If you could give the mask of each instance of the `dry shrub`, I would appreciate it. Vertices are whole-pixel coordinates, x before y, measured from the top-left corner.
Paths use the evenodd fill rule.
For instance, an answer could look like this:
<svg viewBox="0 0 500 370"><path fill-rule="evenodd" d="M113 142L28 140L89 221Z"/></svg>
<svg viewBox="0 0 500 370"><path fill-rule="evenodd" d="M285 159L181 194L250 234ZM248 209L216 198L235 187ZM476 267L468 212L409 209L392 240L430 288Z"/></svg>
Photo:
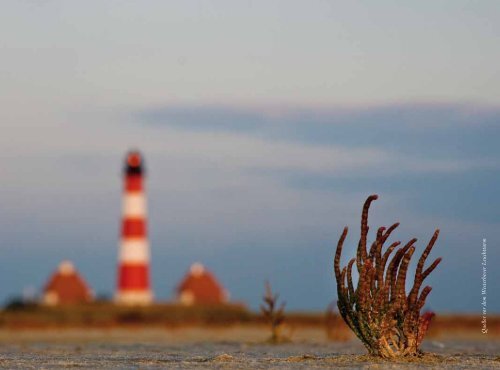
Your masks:
<svg viewBox="0 0 500 370"><path fill-rule="evenodd" d="M282 329L285 318L284 311L285 306L285 302L282 302L278 308L278 304L279 294L273 294L270 283L266 281L265 288L265 293L263 297L263 303L260 307L265 320L270 325L271 335L268 341L272 343L279 343L287 340L282 334Z"/></svg>
<svg viewBox="0 0 500 370"><path fill-rule="evenodd" d="M350 331L348 327L339 313L337 309L337 302L333 302L328 305L325 314L325 327L327 338L332 341L339 342L344 342L350 340L352 336Z"/></svg>

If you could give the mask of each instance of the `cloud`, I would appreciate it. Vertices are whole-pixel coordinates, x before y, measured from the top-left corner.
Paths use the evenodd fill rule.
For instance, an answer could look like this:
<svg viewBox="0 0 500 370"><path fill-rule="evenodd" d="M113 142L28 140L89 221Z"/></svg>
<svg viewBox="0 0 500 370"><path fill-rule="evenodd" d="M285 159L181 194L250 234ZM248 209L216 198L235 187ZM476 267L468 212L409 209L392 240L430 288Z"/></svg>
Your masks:
<svg viewBox="0 0 500 370"><path fill-rule="evenodd" d="M500 216L489 200L496 194L493 184L498 182L498 171L500 152L496 141L500 134L500 108L466 104L404 104L362 108L338 108L326 109L304 108L264 108L242 109L217 106L183 106L156 108L140 112L136 117L140 123L172 134L173 140L167 146L178 156L192 159L201 158L205 161L239 173L253 181L255 175L267 177L300 192L323 192L348 194L377 192L400 196L416 213L424 216L437 215L451 219L475 222L499 222Z"/></svg>
<svg viewBox="0 0 500 370"><path fill-rule="evenodd" d="M259 112L228 107L204 106L173 106L164 108L154 108L150 110L146 110L138 113L138 117L154 125L166 125L186 130L199 131L224 132L249 132L258 130L263 128L266 122L266 117Z"/></svg>
<svg viewBox="0 0 500 370"><path fill-rule="evenodd" d="M496 138L500 137L500 108L469 104L434 104L398 104L372 107L346 108L256 108L250 109L219 106L168 106L145 109L135 113L135 118L144 124L157 127L163 126L185 131L237 133L274 141L289 141L318 146L329 146L334 144L351 147L380 147L417 157L473 159L485 159L500 156Z"/></svg>

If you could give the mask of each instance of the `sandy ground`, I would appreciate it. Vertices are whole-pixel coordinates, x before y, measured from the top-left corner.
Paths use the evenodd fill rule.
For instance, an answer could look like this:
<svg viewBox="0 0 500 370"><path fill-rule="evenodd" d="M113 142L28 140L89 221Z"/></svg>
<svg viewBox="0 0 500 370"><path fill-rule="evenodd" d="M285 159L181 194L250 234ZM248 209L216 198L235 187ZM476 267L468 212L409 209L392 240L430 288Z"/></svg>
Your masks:
<svg viewBox="0 0 500 370"><path fill-rule="evenodd" d="M293 342L279 345L265 344L267 333L264 328L235 326L224 329L191 328L175 329L140 329L80 330L20 331L6 330L0 331L0 367L12 369L66 368L86 368L90 369L105 368L135 369L166 368L192 369L201 368L234 369L302 369L338 367L348 369L419 369L424 368L467 369L500 369L500 340L456 340L426 341L423 348L428 354L418 360L397 362L387 362L366 356L363 346L356 340L340 343L327 341L324 331L317 328L301 328L292 333Z"/></svg>

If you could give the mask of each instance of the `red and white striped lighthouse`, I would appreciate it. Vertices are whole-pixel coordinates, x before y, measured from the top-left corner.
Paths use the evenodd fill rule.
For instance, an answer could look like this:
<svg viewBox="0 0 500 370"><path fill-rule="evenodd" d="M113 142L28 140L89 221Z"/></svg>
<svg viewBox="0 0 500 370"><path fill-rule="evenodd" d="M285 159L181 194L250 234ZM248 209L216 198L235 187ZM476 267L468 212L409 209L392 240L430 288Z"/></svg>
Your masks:
<svg viewBox="0 0 500 370"><path fill-rule="evenodd" d="M121 304L136 305L146 305L152 302L153 296L150 284L149 268L150 254L147 233L146 203L143 180L144 176L144 168L143 159L140 153L136 151L130 151L126 157L124 172L124 193L122 226L119 257L116 301Z"/></svg>

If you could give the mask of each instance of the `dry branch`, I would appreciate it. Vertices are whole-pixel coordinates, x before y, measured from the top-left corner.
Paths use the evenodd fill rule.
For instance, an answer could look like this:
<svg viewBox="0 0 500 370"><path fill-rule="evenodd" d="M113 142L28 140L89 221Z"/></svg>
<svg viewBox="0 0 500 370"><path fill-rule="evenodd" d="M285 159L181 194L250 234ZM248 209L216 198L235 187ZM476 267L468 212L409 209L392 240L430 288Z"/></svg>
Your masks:
<svg viewBox="0 0 500 370"><path fill-rule="evenodd" d="M286 339L282 336L281 331L282 325L285 319L284 310L285 306L285 302L283 302L278 306L278 301L279 295L272 292L270 283L266 281L265 288L265 294L263 297L263 303L260 307L265 320L269 323L271 331L271 335L268 342L274 343L278 343L283 341Z"/></svg>

